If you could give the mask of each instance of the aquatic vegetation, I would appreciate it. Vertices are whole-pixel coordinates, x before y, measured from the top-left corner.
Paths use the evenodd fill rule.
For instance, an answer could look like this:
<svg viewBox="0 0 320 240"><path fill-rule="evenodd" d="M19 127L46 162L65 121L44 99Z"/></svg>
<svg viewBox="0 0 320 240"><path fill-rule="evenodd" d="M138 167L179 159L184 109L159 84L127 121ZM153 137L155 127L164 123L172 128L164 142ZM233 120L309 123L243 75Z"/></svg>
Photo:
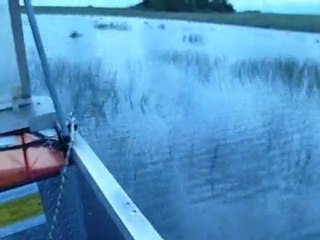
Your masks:
<svg viewBox="0 0 320 240"><path fill-rule="evenodd" d="M186 66L197 64L203 64L208 65L209 59L208 55L205 53L196 51L188 50L184 51L180 51L172 50L174 51L170 51L162 53L157 56L159 60L172 64L179 65L188 65Z"/></svg>
<svg viewBox="0 0 320 240"><path fill-rule="evenodd" d="M117 105L117 95L114 88L117 80L117 76L116 72L103 71L101 65L101 61L92 61L85 64L81 63L71 63L63 59L54 59L49 62L52 72L52 76L55 81L58 92L64 100L63 105L67 112L74 112L78 118L94 117L98 121L100 117L105 117L104 105L110 103L115 109ZM32 86L34 92L46 92L46 90L42 74L42 73L34 69L41 69L39 63L35 61L31 66L30 72L32 77L38 81Z"/></svg>
<svg viewBox="0 0 320 240"><path fill-rule="evenodd" d="M82 35L82 34L76 31L72 31L69 36L69 37L74 39L77 38L81 37Z"/></svg>
<svg viewBox="0 0 320 240"><path fill-rule="evenodd" d="M182 40L184 41L182 42L187 42L194 45L203 45L204 43L204 37L202 35L198 34L188 34L184 35Z"/></svg>
<svg viewBox="0 0 320 240"><path fill-rule="evenodd" d="M94 24L94 28L101 30L110 30L127 31L131 29L131 27L125 22L118 23L110 22L112 23L107 23L99 22L95 21Z"/></svg>
<svg viewBox="0 0 320 240"><path fill-rule="evenodd" d="M194 74L200 78L196 78L204 82L209 82L213 77L222 72L225 68L226 63L226 59L222 57L215 57L211 58L207 53L203 52L187 50L185 51L177 51L173 51L165 52L156 56L160 61L166 63L171 64L179 68L183 69L183 71Z"/></svg>
<svg viewBox="0 0 320 240"><path fill-rule="evenodd" d="M320 91L320 65L318 62L311 60L304 61L302 62L292 58L276 58L274 59L250 59L242 60L238 61L231 66L231 72L233 76L239 78L239 80L243 82L254 81L266 81L275 83L276 82L281 83L291 90L303 91L309 95L315 91Z"/></svg>
<svg viewBox="0 0 320 240"><path fill-rule="evenodd" d="M158 28L162 30L165 30L165 25L163 24L159 24Z"/></svg>

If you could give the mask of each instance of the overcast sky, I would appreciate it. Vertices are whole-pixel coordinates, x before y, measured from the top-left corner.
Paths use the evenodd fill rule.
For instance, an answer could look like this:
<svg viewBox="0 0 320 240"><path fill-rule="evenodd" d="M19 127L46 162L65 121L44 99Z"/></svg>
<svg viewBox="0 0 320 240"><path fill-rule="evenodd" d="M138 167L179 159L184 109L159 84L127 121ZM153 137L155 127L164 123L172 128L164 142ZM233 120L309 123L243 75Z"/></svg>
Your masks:
<svg viewBox="0 0 320 240"><path fill-rule="evenodd" d="M289 13L299 13L316 14L320 14L320 0L230 0L238 11L249 10L260 10L264 12ZM67 6L65 5L78 6L87 6L87 5L111 7L123 7L135 4L140 0L33 0L34 5L60 5Z"/></svg>
<svg viewBox="0 0 320 240"><path fill-rule="evenodd" d="M247 10L252 10L256 9L267 12L290 13L303 13L316 14L320 14L320 0L230 0L238 11Z"/></svg>

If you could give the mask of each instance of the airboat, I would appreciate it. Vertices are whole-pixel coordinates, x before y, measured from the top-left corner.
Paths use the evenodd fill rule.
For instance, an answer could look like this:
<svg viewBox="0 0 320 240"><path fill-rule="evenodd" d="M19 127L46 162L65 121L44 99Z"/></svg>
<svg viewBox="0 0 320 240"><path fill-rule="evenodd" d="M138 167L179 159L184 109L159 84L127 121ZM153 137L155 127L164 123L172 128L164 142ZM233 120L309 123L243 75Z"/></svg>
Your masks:
<svg viewBox="0 0 320 240"><path fill-rule="evenodd" d="M21 7L18 0L2 0L0 4L0 17L2 25L0 29L0 93L0 229L0 239L69 239L65 233L59 233L63 236L58 238L54 231L59 228L59 219L57 215L63 211L68 212L64 207L72 205L75 209L72 214L78 219L85 218L86 209L82 208L81 199L77 197L79 184L73 184L76 180L75 171L79 174L89 187L97 202L104 210L101 214L108 215L109 223L97 219L100 228L107 228L110 234L101 236L101 239L135 239L156 240L162 238L147 219L137 207L78 131L76 120L72 114L65 115L51 75L36 19L30 0L23 1L25 10L37 49L49 94L49 96L36 96L32 94L30 78L23 35L23 30L21 18ZM47 191L41 182L52 178L59 179L55 189L56 193L54 201L48 202ZM77 224L77 228L83 228L74 239L87 239L85 232L86 225ZM32 232L41 234L33 237ZM67 190L69 198L63 195ZM62 203L69 200L70 204ZM49 211L48 206L54 210Z"/></svg>

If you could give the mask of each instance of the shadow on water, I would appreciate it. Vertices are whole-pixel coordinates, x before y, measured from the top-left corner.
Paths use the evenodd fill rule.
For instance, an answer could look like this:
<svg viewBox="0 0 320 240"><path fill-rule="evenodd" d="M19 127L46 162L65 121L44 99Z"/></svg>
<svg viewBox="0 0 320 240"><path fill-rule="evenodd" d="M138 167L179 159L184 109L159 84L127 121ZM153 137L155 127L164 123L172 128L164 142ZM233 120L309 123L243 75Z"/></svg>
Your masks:
<svg viewBox="0 0 320 240"><path fill-rule="evenodd" d="M51 66L61 95L65 97L66 109L75 111L85 127L82 131L99 155L106 160L106 164L140 208L166 239L303 239L307 236L320 236L315 220L320 216L320 209L313 199L320 200L316 192L320 189L319 150L318 150L320 119L318 97L320 74L320 65L313 61L300 62L290 59L243 60L231 63L225 58L213 58L197 51L172 51L157 56L156 64L162 67L161 74L171 71L169 76L179 76L171 79L151 77L142 75L147 71L143 63L128 65L128 73L120 78L116 71L109 71L99 60L86 63L70 63L60 59L51 60ZM31 71L32 77L36 79L33 89L37 92L43 92L42 80L37 71L40 65L33 63ZM157 113L161 104L162 114ZM262 226L251 229L255 225Z"/></svg>

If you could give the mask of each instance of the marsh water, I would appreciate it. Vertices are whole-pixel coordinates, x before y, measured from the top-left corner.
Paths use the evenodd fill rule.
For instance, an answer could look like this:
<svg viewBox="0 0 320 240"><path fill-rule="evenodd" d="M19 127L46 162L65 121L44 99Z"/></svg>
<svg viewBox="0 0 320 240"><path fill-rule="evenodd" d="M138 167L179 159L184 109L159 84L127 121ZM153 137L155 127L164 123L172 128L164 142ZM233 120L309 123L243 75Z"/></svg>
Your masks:
<svg viewBox="0 0 320 240"><path fill-rule="evenodd" d="M235 8L237 12L245 11L248 10L275 13L303 14L313 14L318 15L320 12L320 6L317 0L308 0L300 1L288 0L276 1L268 0L250 1L228 0ZM40 0L34 0L33 3L34 6L85 6L102 7L125 7L132 6L143 1L140 0L124 0L120 1L112 0L107 1L103 0L70 0L66 1L54 0L48 0L44 1ZM20 0L20 4L24 4L22 0Z"/></svg>
<svg viewBox="0 0 320 240"><path fill-rule="evenodd" d="M319 148L320 136L320 35L175 21L89 16L38 15L39 25L55 79L67 111L74 111L80 124L80 131L141 210L165 239L301 239L319 239L320 201L320 152ZM45 93L40 66L27 24L26 18L23 19L34 93ZM87 232L89 239L106 239L104 229L89 225ZM92 207L90 214L91 219L97 219L101 213Z"/></svg>

